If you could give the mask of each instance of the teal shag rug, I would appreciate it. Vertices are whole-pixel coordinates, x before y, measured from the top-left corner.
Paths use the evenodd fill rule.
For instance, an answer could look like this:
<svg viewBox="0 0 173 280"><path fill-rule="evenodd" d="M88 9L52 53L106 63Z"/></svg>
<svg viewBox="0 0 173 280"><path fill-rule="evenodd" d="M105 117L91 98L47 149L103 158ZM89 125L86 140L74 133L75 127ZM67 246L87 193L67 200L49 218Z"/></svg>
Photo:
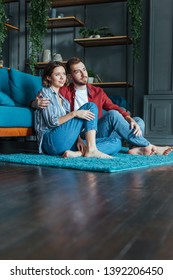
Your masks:
<svg viewBox="0 0 173 280"><path fill-rule="evenodd" d="M22 153L14 154L0 154L0 162L5 162L21 164L41 166L60 168L76 169L81 170L89 171L106 172L117 172L128 171L136 169L145 168L150 168L168 165L173 165L173 152L167 156L157 155L150 156L134 155L130 155L125 152L120 152L114 158L110 159L88 158L81 157L75 158L67 158L65 159L57 156L53 156L36 154L26 154Z"/></svg>

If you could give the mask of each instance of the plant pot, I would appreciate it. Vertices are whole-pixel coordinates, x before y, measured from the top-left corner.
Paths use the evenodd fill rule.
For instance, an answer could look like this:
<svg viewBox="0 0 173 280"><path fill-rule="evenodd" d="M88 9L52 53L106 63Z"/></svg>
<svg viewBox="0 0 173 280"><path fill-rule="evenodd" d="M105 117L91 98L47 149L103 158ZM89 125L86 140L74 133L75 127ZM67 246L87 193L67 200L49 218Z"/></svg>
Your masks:
<svg viewBox="0 0 173 280"><path fill-rule="evenodd" d="M94 81L94 77L88 77L88 83L93 83Z"/></svg>

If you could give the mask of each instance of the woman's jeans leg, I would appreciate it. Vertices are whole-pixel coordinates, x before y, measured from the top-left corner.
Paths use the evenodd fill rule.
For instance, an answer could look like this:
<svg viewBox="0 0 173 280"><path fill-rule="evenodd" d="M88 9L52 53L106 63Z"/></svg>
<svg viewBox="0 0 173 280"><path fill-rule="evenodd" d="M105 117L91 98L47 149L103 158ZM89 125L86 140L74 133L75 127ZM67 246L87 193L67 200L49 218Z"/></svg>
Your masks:
<svg viewBox="0 0 173 280"><path fill-rule="evenodd" d="M95 118L92 120L88 121L84 119L74 118L55 128L46 132L43 138L42 147L43 151L48 154L53 155L58 155L62 154L67 150L71 149L74 145L75 144L82 129L86 129L84 131L97 130L97 126L98 112L97 106L93 103L89 102L80 107L79 110L89 110L93 113L95 114Z"/></svg>
<svg viewBox="0 0 173 280"><path fill-rule="evenodd" d="M110 110L102 117L98 120L98 129L97 136L98 138L103 137L109 137L109 136L113 137L118 138L121 140L125 140L130 144L138 146L147 146L151 143L142 136L135 136L133 132L133 129L130 128L130 125L119 112L114 110Z"/></svg>

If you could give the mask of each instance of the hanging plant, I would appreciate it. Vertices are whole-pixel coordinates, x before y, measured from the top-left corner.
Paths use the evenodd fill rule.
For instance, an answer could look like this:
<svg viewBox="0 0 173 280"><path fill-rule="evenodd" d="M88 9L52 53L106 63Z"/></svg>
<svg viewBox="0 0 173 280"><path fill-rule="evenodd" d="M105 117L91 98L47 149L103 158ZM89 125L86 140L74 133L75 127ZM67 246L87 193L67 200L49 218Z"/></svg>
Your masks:
<svg viewBox="0 0 173 280"><path fill-rule="evenodd" d="M0 59L2 59L2 52L3 44L5 40L5 39L7 36L7 28L4 23L6 22L6 16L5 9L4 0L0 0Z"/></svg>
<svg viewBox="0 0 173 280"><path fill-rule="evenodd" d="M144 0L128 0L127 4L128 6L128 11L130 16L131 34L132 34L133 46L134 46L133 51L134 56L138 61L140 58L141 53L140 48L141 37L142 25L142 1Z"/></svg>
<svg viewBox="0 0 173 280"><path fill-rule="evenodd" d="M43 41L47 30L48 22L50 7L51 5L49 0L30 0L30 13L29 22L30 38L29 59L29 67L33 75L35 72L35 65L37 62L38 55L43 51Z"/></svg>

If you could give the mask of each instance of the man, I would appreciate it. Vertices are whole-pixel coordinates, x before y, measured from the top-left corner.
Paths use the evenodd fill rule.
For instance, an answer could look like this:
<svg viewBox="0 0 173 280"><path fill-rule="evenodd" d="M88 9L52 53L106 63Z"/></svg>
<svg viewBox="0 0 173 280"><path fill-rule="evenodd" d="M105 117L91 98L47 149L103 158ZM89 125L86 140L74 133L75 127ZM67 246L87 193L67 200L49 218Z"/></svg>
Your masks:
<svg viewBox="0 0 173 280"><path fill-rule="evenodd" d="M96 104L98 108L98 126L97 137L108 137L110 136L118 138L122 140L126 140L129 144L136 147L129 150L129 153L134 154L141 154L150 155L155 153L160 154L168 154L170 151L170 147L158 147L153 145L147 140L143 137L144 129L144 123L142 119L138 118L132 118L128 113L112 102L102 88L94 86L88 83L88 73L86 68L84 64L78 57L73 57L69 59L66 65L68 77L72 82L67 86L65 86L60 89L60 93L67 99L70 101L71 111L76 110L80 107L87 102L92 102ZM34 108L39 108L43 109L49 104L49 100L41 98L40 98L39 94L36 99L30 104ZM79 137L78 145L78 149L82 151L84 149L84 145L83 141ZM108 111L102 116L102 110Z"/></svg>

